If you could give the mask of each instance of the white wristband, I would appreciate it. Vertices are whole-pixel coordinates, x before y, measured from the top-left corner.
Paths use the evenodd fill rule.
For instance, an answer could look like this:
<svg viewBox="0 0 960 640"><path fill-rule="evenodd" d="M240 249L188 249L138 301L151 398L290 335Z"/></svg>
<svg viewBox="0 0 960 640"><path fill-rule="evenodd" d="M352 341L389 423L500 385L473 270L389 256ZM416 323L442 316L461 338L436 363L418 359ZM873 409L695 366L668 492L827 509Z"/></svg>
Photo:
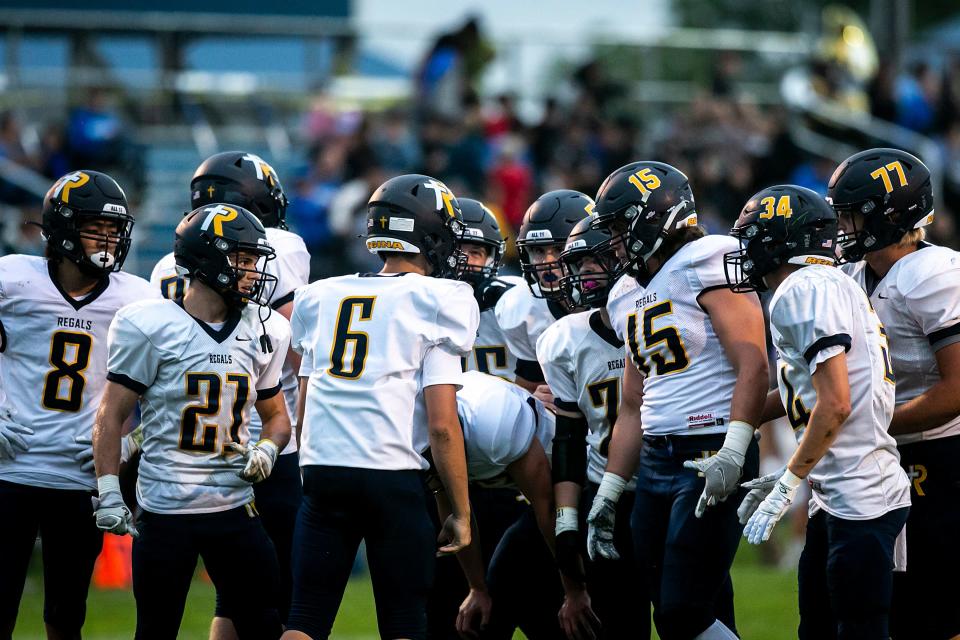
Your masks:
<svg viewBox="0 0 960 640"><path fill-rule="evenodd" d="M803 479L793 473L787 468L779 480L783 484L792 491L794 491L803 483Z"/></svg>
<svg viewBox="0 0 960 640"><path fill-rule="evenodd" d="M754 437L755 431L753 426L745 422L737 420L732 420L727 430L722 448L727 449L736 455L741 466L745 459L745 455L750 444Z"/></svg>
<svg viewBox="0 0 960 640"><path fill-rule="evenodd" d="M597 492L597 496L604 498L616 503L628 482L618 475L610 472L605 472L603 476Z"/></svg>
<svg viewBox="0 0 960 640"><path fill-rule="evenodd" d="M112 474L104 475L97 478L97 482L99 495L103 496L105 494L111 492L120 492L119 476Z"/></svg>
<svg viewBox="0 0 960 640"><path fill-rule="evenodd" d="M567 531L571 531L575 532L579 531L578 520L578 509L574 507L558 507L556 517L555 534L558 535Z"/></svg>

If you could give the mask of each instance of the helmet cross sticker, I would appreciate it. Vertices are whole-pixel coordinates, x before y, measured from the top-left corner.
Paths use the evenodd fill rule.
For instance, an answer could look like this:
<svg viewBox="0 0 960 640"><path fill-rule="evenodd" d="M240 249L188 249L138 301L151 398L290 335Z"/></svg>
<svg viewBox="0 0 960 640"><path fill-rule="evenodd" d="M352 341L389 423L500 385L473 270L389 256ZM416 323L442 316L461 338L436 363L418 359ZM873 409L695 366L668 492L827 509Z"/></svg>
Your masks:
<svg viewBox="0 0 960 640"><path fill-rule="evenodd" d="M431 181L423 183L425 187L434 191L436 198L436 207L439 211L444 208L450 217L456 217L452 204L453 196L452 192L443 184L438 181L432 180Z"/></svg>
<svg viewBox="0 0 960 640"><path fill-rule="evenodd" d="M82 186L88 182L90 178L86 173L77 171L63 176L57 183L54 189L53 196L55 198L62 195L62 200L65 204L69 202L69 194L71 189Z"/></svg>
<svg viewBox="0 0 960 640"><path fill-rule="evenodd" d="M239 215L237 209L219 204L203 210L208 215L202 224L201 229L206 231L213 223L213 230L216 236L223 236L223 231L222 224L236 219Z"/></svg>
<svg viewBox="0 0 960 640"><path fill-rule="evenodd" d="M242 158L242 160L251 162L253 165L258 179L273 184L275 180L275 173L273 169L268 163L258 156L251 153L247 153Z"/></svg>

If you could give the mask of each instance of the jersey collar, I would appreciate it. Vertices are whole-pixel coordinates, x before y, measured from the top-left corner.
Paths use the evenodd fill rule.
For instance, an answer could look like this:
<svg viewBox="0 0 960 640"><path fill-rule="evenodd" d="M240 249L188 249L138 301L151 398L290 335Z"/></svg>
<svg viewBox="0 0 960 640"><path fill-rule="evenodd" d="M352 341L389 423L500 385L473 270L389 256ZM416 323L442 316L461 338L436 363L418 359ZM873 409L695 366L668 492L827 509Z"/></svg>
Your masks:
<svg viewBox="0 0 960 640"><path fill-rule="evenodd" d="M551 299L547 299L547 305L548 309L556 320L558 320L562 318L568 314L567 310L564 307L561 303L555 300Z"/></svg>
<svg viewBox="0 0 960 640"><path fill-rule="evenodd" d="M624 342L619 340L615 331L611 328L609 328L603 323L601 315L602 311L597 308L590 316L589 321L590 327L598 336L611 345L619 349L624 347Z"/></svg>
<svg viewBox="0 0 960 640"><path fill-rule="evenodd" d="M91 291L84 297L80 299L73 298L63 289L56 276L55 263L48 259L47 264L49 277L57 290L65 300L77 311L89 304L93 302L108 288L110 281L109 275L102 277Z"/></svg>
<svg viewBox="0 0 960 640"><path fill-rule="evenodd" d="M223 326L220 330L216 330L203 321L191 315L184 307L182 299L179 299L174 302L191 318L214 340L218 343L222 343L234 332L242 317L242 310L236 309L230 310Z"/></svg>

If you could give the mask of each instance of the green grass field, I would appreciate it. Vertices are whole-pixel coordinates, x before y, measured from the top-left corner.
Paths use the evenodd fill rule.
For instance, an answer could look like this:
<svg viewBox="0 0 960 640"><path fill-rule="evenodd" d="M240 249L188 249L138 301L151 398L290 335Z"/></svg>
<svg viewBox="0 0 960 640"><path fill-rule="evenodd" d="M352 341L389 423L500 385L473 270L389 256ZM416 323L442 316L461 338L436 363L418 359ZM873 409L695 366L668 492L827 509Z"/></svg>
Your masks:
<svg viewBox="0 0 960 640"><path fill-rule="evenodd" d="M742 544L734 569L737 622L742 637L746 639L781 640L795 638L798 620L796 576L795 571L784 572L760 565L755 549ZM132 591L91 591L88 603L88 616L84 631L84 640L118 640L131 638L135 625L135 609ZM366 577L350 581L332 636L338 640L373 640L377 637L371 585ZM28 579L14 636L15 640L39 640L43 639L42 610L42 586L39 562L35 562ZM205 639L214 605L213 587L197 579L193 584L181 627L180 638L188 640ZM518 633L515 638L525 637Z"/></svg>

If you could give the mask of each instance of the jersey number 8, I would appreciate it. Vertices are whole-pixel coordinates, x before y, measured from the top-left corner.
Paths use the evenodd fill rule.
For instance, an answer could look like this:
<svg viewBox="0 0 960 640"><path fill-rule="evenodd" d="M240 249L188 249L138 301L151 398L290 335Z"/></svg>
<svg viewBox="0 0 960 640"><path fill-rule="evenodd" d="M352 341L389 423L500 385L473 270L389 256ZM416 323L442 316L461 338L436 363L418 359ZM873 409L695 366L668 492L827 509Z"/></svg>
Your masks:
<svg viewBox="0 0 960 640"><path fill-rule="evenodd" d="M89 334L73 332L59 331L52 334L49 361L53 369L46 374L42 396L42 406L48 409L67 412L79 412L82 406L82 396L86 381L83 372L87 369L92 349L93 338Z"/></svg>

